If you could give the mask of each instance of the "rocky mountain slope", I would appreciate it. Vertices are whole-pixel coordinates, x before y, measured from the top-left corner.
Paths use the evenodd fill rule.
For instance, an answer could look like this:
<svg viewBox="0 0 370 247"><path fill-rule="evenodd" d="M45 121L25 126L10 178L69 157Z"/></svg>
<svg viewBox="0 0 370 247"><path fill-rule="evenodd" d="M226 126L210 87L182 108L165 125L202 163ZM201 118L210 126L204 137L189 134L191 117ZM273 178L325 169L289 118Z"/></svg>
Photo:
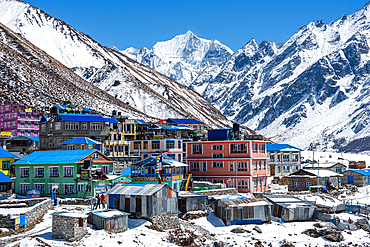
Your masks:
<svg viewBox="0 0 370 247"><path fill-rule="evenodd" d="M368 4L360 10L348 16L344 15L340 20L326 24L322 20L312 22L301 28L288 41L277 43L272 43L264 41L258 44L252 39L243 47L234 53L224 65L220 73L211 80L198 80L197 84L205 89L202 95L229 118L246 125L277 142L286 142L302 148L325 150L334 149L343 152L362 152L370 150L370 116L370 97L370 55L369 51L370 31L370 8Z"/></svg>
<svg viewBox="0 0 370 247"><path fill-rule="evenodd" d="M141 112L140 112L91 84L77 75L71 70L8 28L0 23L0 82L1 86L0 95L0 104L2 104L7 100L17 101L20 103L30 107L41 107L59 104L63 101L73 99L74 104L78 106L83 106L101 113L108 115L115 109L122 112L122 114L132 117L154 119Z"/></svg>
<svg viewBox="0 0 370 247"><path fill-rule="evenodd" d="M199 93L203 93L204 88L198 87L196 83L192 83L200 76L207 76L206 80L210 80L220 72L221 68L225 62L231 55L234 52L229 48L216 40L208 40L199 38L190 31L186 32L188 33L176 36L170 40L156 43L151 50L144 47L137 49L131 47L121 52L134 60L152 68L161 73L176 80L184 85L189 86Z"/></svg>
<svg viewBox="0 0 370 247"><path fill-rule="evenodd" d="M76 30L64 22L52 17L38 8L31 6L20 0L0 0L0 22L8 27L50 55L88 81L111 95L115 98L148 115L156 118L181 117L187 116L198 119L212 126L223 127L230 123L219 111L194 91L170 78L163 75L129 58L116 50L102 46L90 37Z"/></svg>

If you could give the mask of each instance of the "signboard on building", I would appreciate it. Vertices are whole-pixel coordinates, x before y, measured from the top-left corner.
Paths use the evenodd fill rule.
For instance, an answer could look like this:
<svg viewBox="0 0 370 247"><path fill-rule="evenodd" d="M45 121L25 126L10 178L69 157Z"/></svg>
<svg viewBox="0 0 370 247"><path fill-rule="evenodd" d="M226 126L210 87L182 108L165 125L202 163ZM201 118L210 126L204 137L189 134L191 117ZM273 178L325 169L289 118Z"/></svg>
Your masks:
<svg viewBox="0 0 370 247"><path fill-rule="evenodd" d="M28 199L30 197L40 197L40 190L36 189L31 189L27 190L27 195Z"/></svg>
<svg viewBox="0 0 370 247"><path fill-rule="evenodd" d="M103 194L107 192L107 189L105 184L103 182L102 184L98 184L95 188L96 195L97 194Z"/></svg>
<svg viewBox="0 0 370 247"><path fill-rule="evenodd" d="M10 132L1 132L1 136L10 136L13 134Z"/></svg>
<svg viewBox="0 0 370 247"><path fill-rule="evenodd" d="M32 109L25 109L25 112L32 112Z"/></svg>

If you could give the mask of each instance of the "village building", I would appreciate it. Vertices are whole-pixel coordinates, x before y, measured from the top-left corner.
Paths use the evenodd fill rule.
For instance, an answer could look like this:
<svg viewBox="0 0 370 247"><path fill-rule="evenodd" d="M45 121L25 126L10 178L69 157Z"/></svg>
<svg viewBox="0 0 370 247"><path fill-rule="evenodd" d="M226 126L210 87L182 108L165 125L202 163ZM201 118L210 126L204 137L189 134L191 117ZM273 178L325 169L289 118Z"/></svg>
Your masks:
<svg viewBox="0 0 370 247"><path fill-rule="evenodd" d="M128 229L128 216L131 214L114 209L110 209L108 210L92 212L91 213L91 222L88 222L95 226L95 228L100 230L102 229L108 232L113 233L117 233L122 232Z"/></svg>
<svg viewBox="0 0 370 247"><path fill-rule="evenodd" d="M314 164L307 164L302 167L305 169L319 169L330 170L337 173L341 173L347 170L347 166L340 162L336 161L323 161L319 162L315 162Z"/></svg>
<svg viewBox="0 0 370 247"><path fill-rule="evenodd" d="M11 132L13 136L39 136L39 123L42 116L38 109L32 109L13 101L9 101L2 105L0 105L0 126L1 132Z"/></svg>
<svg viewBox="0 0 370 247"><path fill-rule="evenodd" d="M176 190L179 190L185 174L187 165L183 163L177 161L171 158L167 154L162 154L157 156L152 156L131 165L131 183L165 183ZM159 171L160 167L161 165L161 172Z"/></svg>
<svg viewBox="0 0 370 247"><path fill-rule="evenodd" d="M184 119L168 118L170 119L167 119L159 121L159 123L162 123L168 125L172 125L185 126L190 128L197 132L199 134L206 134L207 130L205 124L199 120L186 118Z"/></svg>
<svg viewBox="0 0 370 247"><path fill-rule="evenodd" d="M100 115L82 114L63 114L59 113L47 118L47 121L40 123L40 150L50 150L63 149L62 143L76 137L87 137L102 143L109 137L110 130L109 121Z"/></svg>
<svg viewBox="0 0 370 247"><path fill-rule="evenodd" d="M336 188L340 187L340 179L343 175L337 173L329 170L307 169L300 169L299 171L292 173L286 177L288 182L288 191L305 191L309 190L313 186L321 186L326 189L331 187L332 188Z"/></svg>
<svg viewBox="0 0 370 247"><path fill-rule="evenodd" d="M87 219L88 215L82 214L73 213L65 211L59 211L61 212L56 212L52 214L52 238L59 239L63 239L73 241L80 239L87 233Z"/></svg>
<svg viewBox="0 0 370 247"><path fill-rule="evenodd" d="M15 172L16 176L15 193L25 195L28 189L39 189L42 196L51 196L53 188L57 188L58 197L76 197L83 198L91 195L91 183L93 189L92 193L93 197L98 191L105 190L105 192L115 176L112 175L114 162L96 150L62 150L58 151L36 151L15 162ZM91 168L93 177L91 182L89 177L90 167L84 168L85 161L92 162Z"/></svg>
<svg viewBox="0 0 370 247"><path fill-rule="evenodd" d="M187 191L179 191L178 196L178 206L180 211L185 214L186 213L190 211L206 211L207 209L207 200L208 196L207 195L203 195L197 194Z"/></svg>
<svg viewBox="0 0 370 247"><path fill-rule="evenodd" d="M226 226L234 225L255 224L260 224L263 222L267 222L271 220L271 208L272 204L266 200L261 198L254 198L232 199L228 199L221 199L213 201L214 207L214 214L222 220Z"/></svg>
<svg viewBox="0 0 370 247"><path fill-rule="evenodd" d="M370 185L370 169L350 169L341 173L341 175L344 175L341 178L341 183L344 184L350 184L362 187L363 186L365 186Z"/></svg>
<svg viewBox="0 0 370 247"><path fill-rule="evenodd" d="M215 140L216 136L212 141L203 141L187 142L186 153L188 168L188 173L193 175L194 180L226 184L226 188L236 188L240 192L261 192L267 190L267 175L266 152L266 141L260 140L230 140L230 135L225 135L225 131L218 131L219 140ZM211 132L216 130L210 130L208 134L209 137L213 135Z"/></svg>
<svg viewBox="0 0 370 247"><path fill-rule="evenodd" d="M13 136L15 137L8 138L6 141L6 149L10 152L14 153L20 156L21 157L25 156L26 154L34 151L39 150L39 137L37 136Z"/></svg>
<svg viewBox="0 0 370 247"><path fill-rule="evenodd" d="M95 150L95 149L101 152L102 152L101 147L101 142L96 141L92 139L85 137L77 137L59 144L63 146L63 150Z"/></svg>
<svg viewBox="0 0 370 247"><path fill-rule="evenodd" d="M166 184L118 184L108 191L108 207L111 209L117 209L129 213L134 216L139 217L149 218L161 215L178 214L178 200L176 191Z"/></svg>
<svg viewBox="0 0 370 247"><path fill-rule="evenodd" d="M301 169L301 149L295 147L288 144L266 144L267 155L267 159L268 175L271 176L283 177L293 172L295 172Z"/></svg>
<svg viewBox="0 0 370 247"><path fill-rule="evenodd" d="M14 166L13 164L18 157L12 153L8 152L8 151L1 148L0 149L0 171L6 175L6 176L11 177L13 174L14 176Z"/></svg>
<svg viewBox="0 0 370 247"><path fill-rule="evenodd" d="M0 172L0 195L5 192L12 191L14 182L15 181L11 179L1 171Z"/></svg>
<svg viewBox="0 0 370 247"><path fill-rule="evenodd" d="M0 132L0 147L4 149L6 149L6 145L7 141L6 140L10 138L11 136L12 138L12 132Z"/></svg>

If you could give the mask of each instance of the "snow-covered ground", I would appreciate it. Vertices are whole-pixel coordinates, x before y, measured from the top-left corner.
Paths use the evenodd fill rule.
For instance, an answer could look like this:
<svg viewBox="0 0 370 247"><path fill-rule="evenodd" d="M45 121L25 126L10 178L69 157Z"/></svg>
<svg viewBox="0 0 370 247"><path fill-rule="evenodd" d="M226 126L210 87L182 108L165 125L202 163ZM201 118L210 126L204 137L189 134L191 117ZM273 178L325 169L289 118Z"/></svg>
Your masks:
<svg viewBox="0 0 370 247"><path fill-rule="evenodd" d="M204 236L204 232L209 232L211 237L207 238L202 242L197 242L204 246L212 246L215 241L223 241L226 246L255 246L255 243L259 241L265 246L280 246L286 241L294 244L294 246L338 246L339 244L330 242L321 237L317 238L313 238L301 233L306 230L314 228L315 221L285 223L274 217L270 224L266 224L258 225L263 233L259 233L253 229L256 225L225 226L223 222L210 211L208 216L193 220L190 220L191 224L186 223L181 227L194 231L195 234ZM64 240L51 239L51 225L52 223L51 214L57 211L68 211L75 213L87 212L91 209L87 206L68 206L62 205L56 207L48 212L44 217L44 221L36 225L32 230L16 235L0 238L0 243L7 243L10 238L14 241L5 246L40 246L43 242L51 246L107 246L111 247L116 246L178 246L168 240L168 231L160 232L147 228L151 223L145 220L135 219L129 219L129 228L126 232L116 234L108 233L103 230L95 230L88 226L88 234L81 240L72 243ZM347 230L342 232L344 239L340 244L346 244L352 243L361 246L370 242L370 234L361 229L351 232ZM370 186L361 189L351 198L364 202L369 201ZM335 215L342 219L347 221L349 217L354 221L365 217L358 214L344 212ZM244 233L232 233L231 230L240 227L248 231Z"/></svg>

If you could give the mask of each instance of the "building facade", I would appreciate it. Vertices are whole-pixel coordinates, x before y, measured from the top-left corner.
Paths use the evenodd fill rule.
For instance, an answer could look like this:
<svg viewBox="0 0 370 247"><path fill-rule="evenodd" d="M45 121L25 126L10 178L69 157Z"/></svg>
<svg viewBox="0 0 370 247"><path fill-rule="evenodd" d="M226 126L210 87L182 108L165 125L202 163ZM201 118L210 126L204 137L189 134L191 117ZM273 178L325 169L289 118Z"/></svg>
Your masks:
<svg viewBox="0 0 370 247"><path fill-rule="evenodd" d="M301 149L292 146L288 144L267 144L267 159L268 175L271 176L283 177L293 172L295 172L301 169Z"/></svg>
<svg viewBox="0 0 370 247"><path fill-rule="evenodd" d="M7 102L9 103L0 106L0 128L2 132L11 132L13 137L18 135L25 136L39 136L39 123L42 116L37 109L29 109L24 106L19 104L16 102Z"/></svg>
<svg viewBox="0 0 370 247"><path fill-rule="evenodd" d="M299 171L292 173L286 177L288 181L288 191L305 191L309 190L311 186L322 186L326 188L331 187L337 187L337 188L341 186L341 178L343 175L337 173L329 170L307 169L300 169Z"/></svg>
<svg viewBox="0 0 370 247"><path fill-rule="evenodd" d="M183 146L184 144L182 139L153 139L151 140L137 140L132 142L131 149L131 154L135 156L139 156L144 159L153 155L158 155L164 153L171 158L181 162L183 161L183 153L184 155Z"/></svg>
<svg viewBox="0 0 370 247"><path fill-rule="evenodd" d="M365 186L370 185L370 169L350 169L346 171L345 171L342 173L343 177L341 177L341 183L344 184L350 184L362 187L363 186Z"/></svg>
<svg viewBox="0 0 370 247"><path fill-rule="evenodd" d="M192 175L195 180L226 184L227 188L236 188L240 192L251 192L266 191L267 186L266 142L259 140L225 140L223 141L209 141L187 142L186 155L187 155L188 173Z"/></svg>
<svg viewBox="0 0 370 247"><path fill-rule="evenodd" d="M93 196L95 195L97 186L107 185L111 180L95 179L91 182L87 176L87 171L83 169L85 160L91 160L93 165L92 169L97 170L102 170L109 176L113 171L113 161L111 161L105 156L96 150L64 150L60 151L36 151L14 163L16 176L15 187L15 193L25 195L28 189L39 189L42 196L51 196L53 187L57 187L57 191L58 197L83 197L90 196L92 183L93 189Z"/></svg>
<svg viewBox="0 0 370 247"><path fill-rule="evenodd" d="M17 158L19 157L1 148L0 149L0 171L1 171L6 175L10 177L14 171L14 166L13 164Z"/></svg>

